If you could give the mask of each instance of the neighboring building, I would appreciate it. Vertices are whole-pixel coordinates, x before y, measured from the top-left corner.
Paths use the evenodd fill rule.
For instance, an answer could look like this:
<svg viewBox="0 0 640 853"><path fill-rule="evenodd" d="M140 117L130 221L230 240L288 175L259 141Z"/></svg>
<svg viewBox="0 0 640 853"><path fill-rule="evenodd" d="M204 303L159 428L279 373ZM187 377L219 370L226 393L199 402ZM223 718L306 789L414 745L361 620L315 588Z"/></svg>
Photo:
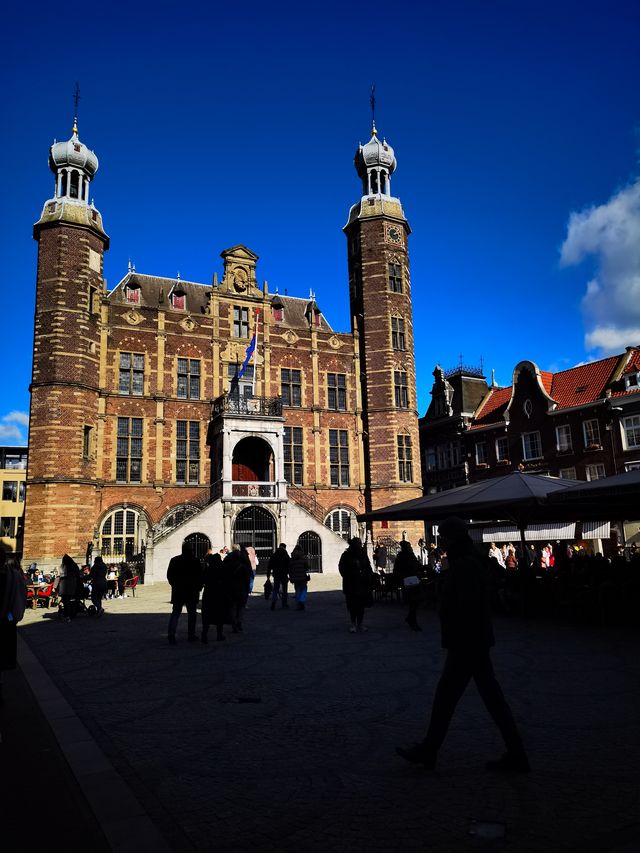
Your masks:
<svg viewBox="0 0 640 853"><path fill-rule="evenodd" d="M23 526L23 518L25 502L25 483L27 464L27 447L12 447L2 446L0 450L0 546L21 556L22 550Z"/></svg>
<svg viewBox="0 0 640 853"><path fill-rule="evenodd" d="M628 347L624 353L555 373L540 371L535 363L523 360L515 367L511 386L488 385L482 371L461 367L445 373L438 365L435 370L431 404L420 422L421 463L425 492L435 492L516 470L580 480L592 480L640 467L640 347Z"/></svg>
<svg viewBox="0 0 640 853"><path fill-rule="evenodd" d="M333 331L312 293L305 299L271 292L257 280L257 255L242 244L223 251L223 273L210 285L141 274L132 269L110 293L103 280L103 254L110 245L100 214L89 199L89 185L99 167L96 155L79 140L75 123L71 140L52 145L49 164L56 177L54 197L46 202L33 234L39 244L24 555L30 560L57 563L64 552L83 557L89 543L107 559L147 557L147 575L163 577L168 559L188 535L198 548L251 542L264 560L280 540L292 547L300 539L317 567L334 572L346 537L361 532L355 514L421 495L411 297L407 244L410 231L399 200L390 195L390 177L396 165L393 149L376 135L356 152L355 166L363 183L363 196L351 209L345 231L348 243L350 301L354 327L349 333ZM417 540L422 527L403 524L384 533L399 540L402 528ZM255 337L255 352L242 371Z"/></svg>

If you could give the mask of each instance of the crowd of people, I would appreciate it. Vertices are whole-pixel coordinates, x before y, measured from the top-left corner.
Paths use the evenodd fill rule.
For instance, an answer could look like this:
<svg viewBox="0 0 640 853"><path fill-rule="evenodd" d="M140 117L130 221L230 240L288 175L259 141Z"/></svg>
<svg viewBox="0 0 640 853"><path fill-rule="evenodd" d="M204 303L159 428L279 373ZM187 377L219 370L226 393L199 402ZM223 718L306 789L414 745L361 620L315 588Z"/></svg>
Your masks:
<svg viewBox="0 0 640 853"><path fill-rule="evenodd" d="M242 633L244 613L253 585L259 560L253 547L233 545L230 551L226 548L215 551L210 547L202 562L195 556L189 544L184 542L181 554L171 558L166 576L172 590L171 597L172 611L168 627L168 643L176 646L176 632L179 618L183 609L187 609L187 641L208 643L209 626L216 625L216 641L225 640L224 625L230 625L233 633ZM288 608L288 585L292 583L297 610L304 610L307 597L307 585L310 579L309 561L298 545L289 556L285 543L281 543L269 560L265 585L265 597L271 601L271 609L275 610L279 597L283 608ZM202 592L201 633L197 635L197 606Z"/></svg>

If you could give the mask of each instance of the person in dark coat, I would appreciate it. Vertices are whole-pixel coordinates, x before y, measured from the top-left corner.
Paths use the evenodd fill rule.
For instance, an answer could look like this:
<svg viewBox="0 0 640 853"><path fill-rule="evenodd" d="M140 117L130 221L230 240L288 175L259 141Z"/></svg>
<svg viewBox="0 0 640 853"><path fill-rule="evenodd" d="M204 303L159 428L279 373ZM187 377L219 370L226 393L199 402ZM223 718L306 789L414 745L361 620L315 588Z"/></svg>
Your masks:
<svg viewBox="0 0 640 853"><path fill-rule="evenodd" d="M294 586L297 610L304 610L307 593L307 587L310 569L309 562L300 546L296 545L291 555L288 572L290 580Z"/></svg>
<svg viewBox="0 0 640 853"><path fill-rule="evenodd" d="M366 631L367 627L363 625L365 607L371 605L374 576L370 561L359 537L355 537L350 540L347 550L341 556L338 568L343 580L343 591L351 621L350 632Z"/></svg>
<svg viewBox="0 0 640 853"><path fill-rule="evenodd" d="M226 639L223 633L224 623L230 618L231 606L231 583L228 564L224 563L220 554L209 550L205 558L204 575L204 584L201 610L202 628L201 639L204 644L208 643L208 631L211 624L216 624L216 641L222 641Z"/></svg>
<svg viewBox="0 0 640 853"><path fill-rule="evenodd" d="M229 577L231 599L232 633L243 632L243 619L244 611L249 594L251 581L253 574L250 561L246 551L241 551L239 545L233 544L232 549L223 562Z"/></svg>
<svg viewBox="0 0 640 853"><path fill-rule="evenodd" d="M0 705L3 700L1 675L3 671L16 669L17 663L17 624L23 617L27 600L27 591L24 576L21 570L19 561L12 555L6 555L4 550L0 545Z"/></svg>
<svg viewBox="0 0 640 853"><path fill-rule="evenodd" d="M190 642L197 641L196 627L197 607L200 591L203 585L203 573L200 561L195 557L189 544L183 542L181 555L175 556L170 560L167 573L167 579L172 589L171 599L172 611L168 628L168 640L171 645L176 645L176 631L179 618L183 607L187 607L188 623L188 638Z"/></svg>
<svg viewBox="0 0 640 853"><path fill-rule="evenodd" d="M108 570L106 565L100 556L96 557L92 567L90 575L91 579L91 600L98 616L105 612L102 606L102 600L106 593L107 586L107 582L106 578Z"/></svg>
<svg viewBox="0 0 640 853"><path fill-rule="evenodd" d="M60 596L62 604L62 614L67 623L76 615L76 605L71 602L79 597L84 597L84 590L80 575L80 569L77 563L67 554L64 554L61 563L61 575L57 591Z"/></svg>
<svg viewBox="0 0 640 853"><path fill-rule="evenodd" d="M444 740L455 709L469 682L473 677L483 702L500 731L505 742L506 752L499 760L487 762L487 768L493 770L527 772L530 767L515 721L494 673L489 651L494 641L489 605L488 568L485 561L476 554L465 521L453 516L439 525L439 534L448 556L449 568L440 608L442 646L448 651L444 668L434 696L431 718L426 736L423 741L409 748L396 747L396 752L409 762L422 764L432 770L435 766L438 752Z"/></svg>
<svg viewBox="0 0 640 853"><path fill-rule="evenodd" d="M417 622L417 610L420 598L421 588L419 584L412 586L405 586L404 579L415 577L420 578L422 567L414 553L410 543L404 539L400 544L400 548L394 563L393 574L397 584L403 591L403 596L408 605L408 614L405 621L413 631L422 631Z"/></svg>
<svg viewBox="0 0 640 853"><path fill-rule="evenodd" d="M267 571L267 577L273 575L273 586L272 593L271 610L275 610L278 595L281 590L282 597L282 607L287 609L288 582L289 576L288 572L290 557L286 549L286 543L281 543L269 560Z"/></svg>

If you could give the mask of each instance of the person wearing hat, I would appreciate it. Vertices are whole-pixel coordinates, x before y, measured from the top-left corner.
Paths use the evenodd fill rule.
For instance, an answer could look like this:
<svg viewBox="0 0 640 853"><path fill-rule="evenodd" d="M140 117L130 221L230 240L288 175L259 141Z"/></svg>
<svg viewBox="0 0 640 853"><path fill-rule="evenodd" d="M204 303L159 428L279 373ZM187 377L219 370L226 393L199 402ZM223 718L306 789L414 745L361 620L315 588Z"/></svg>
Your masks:
<svg viewBox="0 0 640 853"><path fill-rule="evenodd" d="M449 560L449 570L440 607L442 645L447 651L446 661L434 697L430 722L426 736L420 743L410 747L396 747L396 753L409 762L421 764L430 769L435 767L438 752L444 740L457 704L472 677L486 707L501 733L507 750L499 760L486 762L487 769L499 771L528 772L530 767L515 721L496 678L490 656L490 649L494 642L489 606L488 566L476 553L468 533L467 524L460 518L450 517L439 526L439 534Z"/></svg>

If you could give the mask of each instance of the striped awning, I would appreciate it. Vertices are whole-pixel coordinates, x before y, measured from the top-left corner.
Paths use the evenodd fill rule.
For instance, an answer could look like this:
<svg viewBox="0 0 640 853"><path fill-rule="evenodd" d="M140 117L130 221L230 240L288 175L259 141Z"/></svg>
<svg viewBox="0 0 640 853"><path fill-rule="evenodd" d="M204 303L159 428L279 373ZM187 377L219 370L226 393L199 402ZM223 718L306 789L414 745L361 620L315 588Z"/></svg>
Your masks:
<svg viewBox="0 0 640 853"><path fill-rule="evenodd" d="M584 539L608 539L611 535L610 526L610 522L592 521L587 521L583 523L582 530L582 535Z"/></svg>
<svg viewBox="0 0 640 853"><path fill-rule="evenodd" d="M525 540L531 542L545 540L571 540L575 538L575 522L557 522L553 523L529 524L525 531ZM518 527L514 525L497 525L499 526L486 527L482 529L482 538L477 541L487 542L515 542L520 541L520 532Z"/></svg>

